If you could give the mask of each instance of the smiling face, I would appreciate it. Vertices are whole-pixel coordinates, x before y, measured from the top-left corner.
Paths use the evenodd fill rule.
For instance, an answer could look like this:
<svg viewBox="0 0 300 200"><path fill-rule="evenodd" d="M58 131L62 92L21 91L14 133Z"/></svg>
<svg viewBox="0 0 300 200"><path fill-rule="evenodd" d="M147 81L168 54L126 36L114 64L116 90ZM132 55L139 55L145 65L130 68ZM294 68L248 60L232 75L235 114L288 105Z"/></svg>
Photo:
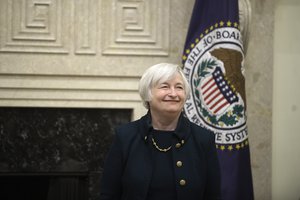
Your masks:
<svg viewBox="0 0 300 200"><path fill-rule="evenodd" d="M160 82L157 84L151 89L152 97L151 101L149 102L150 108L151 113L153 113L165 115L173 114L177 115L182 111L186 98L186 96L184 88L184 84L182 78L178 72L174 77L169 80L162 82Z"/></svg>

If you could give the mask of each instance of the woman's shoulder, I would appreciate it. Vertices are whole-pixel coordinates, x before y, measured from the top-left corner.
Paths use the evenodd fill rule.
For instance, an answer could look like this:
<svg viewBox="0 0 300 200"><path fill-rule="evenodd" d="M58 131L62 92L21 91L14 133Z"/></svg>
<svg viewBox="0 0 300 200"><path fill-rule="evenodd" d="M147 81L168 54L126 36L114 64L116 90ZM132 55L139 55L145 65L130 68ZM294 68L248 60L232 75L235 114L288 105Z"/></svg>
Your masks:
<svg viewBox="0 0 300 200"><path fill-rule="evenodd" d="M134 120L136 121L133 121L123 124L120 125L115 128L115 134L120 135L120 136L126 134L127 136L130 135L135 135L138 131L139 124L139 120Z"/></svg>
<svg viewBox="0 0 300 200"><path fill-rule="evenodd" d="M147 131L148 132L150 127L148 117L146 114L145 116L143 116L139 119L129 122L125 124L119 125L119 126L115 128L115 134L118 136L116 137L137 138L144 138L144 135L147 135Z"/></svg>
<svg viewBox="0 0 300 200"><path fill-rule="evenodd" d="M215 138L215 134L210 130L194 123L192 122L190 122L191 130L191 134L196 136L197 139L198 137L201 141L214 140Z"/></svg>

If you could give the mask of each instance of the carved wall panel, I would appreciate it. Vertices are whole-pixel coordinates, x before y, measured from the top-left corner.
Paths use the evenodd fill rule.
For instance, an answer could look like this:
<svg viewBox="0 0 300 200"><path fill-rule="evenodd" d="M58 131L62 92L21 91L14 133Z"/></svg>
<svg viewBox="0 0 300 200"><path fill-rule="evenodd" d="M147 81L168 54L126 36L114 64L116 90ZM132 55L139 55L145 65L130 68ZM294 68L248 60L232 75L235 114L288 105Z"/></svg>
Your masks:
<svg viewBox="0 0 300 200"><path fill-rule="evenodd" d="M59 0L5 0L0 2L1 8L0 22L2 27L0 31L0 52L20 52L43 53L70 53L70 48L74 46L74 50L75 54L96 54L98 45L98 35L102 35L102 47L99 47L103 54L116 55L149 55L168 56L169 46L170 0L158 0L148 1L134 0L124 0L102 1L103 14L99 12L99 5L101 1L93 0L79 0L75 1ZM102 27L99 29L98 19L102 20Z"/></svg>
<svg viewBox="0 0 300 200"><path fill-rule="evenodd" d="M155 55L166 56L168 55L169 41L169 26L170 0L154 0L150 1L132 0L114 0L110 1L106 1L106 3L103 7L107 8L103 14L104 29L102 29L103 33L103 54L122 55Z"/></svg>
<svg viewBox="0 0 300 200"><path fill-rule="evenodd" d="M54 1L46 0L4 0L0 2L1 16L0 21L3 28L1 28L0 52L29 52L52 53L67 53L69 50L69 41L67 40L69 36L69 29L67 21L69 12L65 12L65 10L70 10L70 6L69 1L58 0Z"/></svg>

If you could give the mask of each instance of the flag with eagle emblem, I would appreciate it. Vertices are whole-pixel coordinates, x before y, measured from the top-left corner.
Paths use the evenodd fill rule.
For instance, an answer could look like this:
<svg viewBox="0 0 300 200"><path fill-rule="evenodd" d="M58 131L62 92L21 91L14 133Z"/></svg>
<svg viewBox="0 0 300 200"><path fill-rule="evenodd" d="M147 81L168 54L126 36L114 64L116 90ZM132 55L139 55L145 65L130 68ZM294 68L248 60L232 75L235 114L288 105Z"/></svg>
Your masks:
<svg viewBox="0 0 300 200"><path fill-rule="evenodd" d="M222 199L227 200L254 200L249 146L246 119L246 106L245 83L243 72L244 51L241 32L240 32L238 0L195 0L194 7L185 44L182 60L183 60L183 69L192 89L191 94L184 107L185 114L192 122L211 130L215 133L216 146L219 158L221 170L221 183Z"/></svg>

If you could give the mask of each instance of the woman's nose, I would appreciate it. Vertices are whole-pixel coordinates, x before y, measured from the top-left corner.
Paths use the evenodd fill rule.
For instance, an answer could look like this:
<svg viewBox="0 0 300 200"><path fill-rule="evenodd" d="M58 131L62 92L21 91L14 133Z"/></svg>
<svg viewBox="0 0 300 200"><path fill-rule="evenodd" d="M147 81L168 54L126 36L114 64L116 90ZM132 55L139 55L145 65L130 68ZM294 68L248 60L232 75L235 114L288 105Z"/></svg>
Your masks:
<svg viewBox="0 0 300 200"><path fill-rule="evenodd" d="M177 96L177 94L176 89L171 87L169 90L169 96Z"/></svg>

